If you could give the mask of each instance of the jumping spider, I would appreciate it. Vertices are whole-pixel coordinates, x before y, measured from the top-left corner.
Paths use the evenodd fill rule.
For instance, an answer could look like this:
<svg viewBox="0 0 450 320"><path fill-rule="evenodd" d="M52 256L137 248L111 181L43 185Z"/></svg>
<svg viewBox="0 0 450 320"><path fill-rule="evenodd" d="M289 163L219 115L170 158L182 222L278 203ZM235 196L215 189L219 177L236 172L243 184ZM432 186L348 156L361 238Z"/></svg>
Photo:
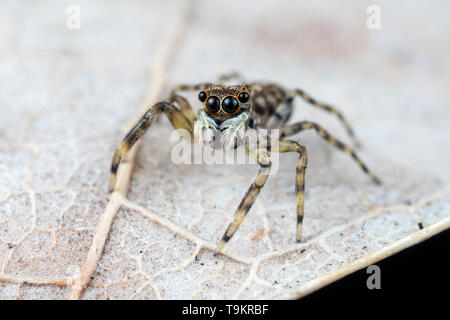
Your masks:
<svg viewBox="0 0 450 320"><path fill-rule="evenodd" d="M174 128L187 130L190 134L190 142L194 142L195 133L211 130L221 131L222 136L230 136L243 135L248 128L279 128L279 142L275 146L270 144L264 148L246 149L247 153L253 155L260 167L258 174L241 201L235 213L234 220L228 227L217 247L215 254L219 253L225 245L232 237L247 214L267 179L271 168L270 152L296 152L300 155L297 163L295 184L297 203L297 219L296 240L300 243L302 231L302 224L304 212L304 191L305 171L307 164L307 155L305 147L299 143L285 138L307 129L313 129L325 140L353 158L361 168L375 183L380 184L380 180L374 176L351 148L333 137L317 124L309 121L303 121L288 125L286 123L290 117L293 109L293 99L298 96L313 106L331 113L337 117L345 128L350 137L354 139L353 131L341 113L333 107L317 101L302 90L298 89L288 91L275 84L258 82L231 86L225 84L229 80L238 76L235 73L220 78L218 84L206 83L195 85L178 85L172 91L168 100L157 103L148 110L134 127L125 137L116 150L113 159L110 178L110 192L114 189L116 181L116 174L121 160L128 152L137 140L141 138L156 117L161 113L165 113ZM194 91L200 91L197 98L204 104L196 116L187 100L178 94L181 91Z"/></svg>

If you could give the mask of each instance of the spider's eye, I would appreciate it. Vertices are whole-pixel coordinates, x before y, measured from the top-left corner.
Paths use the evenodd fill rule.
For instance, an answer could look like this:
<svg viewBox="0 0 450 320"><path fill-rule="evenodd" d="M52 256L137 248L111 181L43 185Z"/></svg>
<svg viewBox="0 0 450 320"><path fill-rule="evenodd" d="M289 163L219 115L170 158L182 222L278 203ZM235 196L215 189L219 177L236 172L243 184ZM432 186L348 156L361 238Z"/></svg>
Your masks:
<svg viewBox="0 0 450 320"><path fill-rule="evenodd" d="M242 103L246 103L249 99L249 94L246 92L241 92L238 96L239 101Z"/></svg>
<svg viewBox="0 0 450 320"><path fill-rule="evenodd" d="M207 96L206 92L202 91L201 91L198 96L199 100L202 102L204 102L206 100Z"/></svg>
<svg viewBox="0 0 450 320"><path fill-rule="evenodd" d="M206 106L208 111L211 113L217 113L220 109L220 101L218 97L216 96L211 96L206 102Z"/></svg>
<svg viewBox="0 0 450 320"><path fill-rule="evenodd" d="M229 96L230 97L226 97L222 102L222 106L223 110L227 113L233 113L237 111L239 107L239 103L236 98Z"/></svg>

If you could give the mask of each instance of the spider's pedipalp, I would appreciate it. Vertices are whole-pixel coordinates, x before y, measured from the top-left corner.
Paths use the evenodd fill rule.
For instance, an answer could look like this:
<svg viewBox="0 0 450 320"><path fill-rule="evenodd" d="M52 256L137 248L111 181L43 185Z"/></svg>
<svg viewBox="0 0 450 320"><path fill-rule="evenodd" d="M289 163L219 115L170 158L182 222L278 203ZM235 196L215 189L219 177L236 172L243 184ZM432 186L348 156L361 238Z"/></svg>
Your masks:
<svg viewBox="0 0 450 320"><path fill-rule="evenodd" d="M201 109L197 112L197 118L194 123L194 131L193 129L194 139L195 143L203 145L205 147L212 144L215 140L215 136L217 135L219 130L218 126L215 121L206 114L205 110Z"/></svg>
<svg viewBox="0 0 450 320"><path fill-rule="evenodd" d="M221 131L220 138L222 145L229 149L233 148L236 145L242 143L245 136L246 125L247 125L250 114L249 112L242 112L241 114L235 117L229 119L221 123L219 127L220 131Z"/></svg>

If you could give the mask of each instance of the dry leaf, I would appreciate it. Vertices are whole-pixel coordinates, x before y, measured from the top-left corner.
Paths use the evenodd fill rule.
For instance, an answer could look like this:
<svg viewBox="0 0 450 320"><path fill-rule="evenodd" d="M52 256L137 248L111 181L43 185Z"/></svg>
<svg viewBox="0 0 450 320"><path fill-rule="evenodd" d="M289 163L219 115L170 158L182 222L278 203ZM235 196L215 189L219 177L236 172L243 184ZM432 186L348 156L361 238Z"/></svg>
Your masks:
<svg viewBox="0 0 450 320"><path fill-rule="evenodd" d="M369 30L365 28L366 6L358 0L343 8L333 2L276 5L269 1L261 1L256 5L216 1L207 6L185 2L116 4L105 1L80 1L82 29L66 29L66 5L48 1L28 4L26 9L11 1L0 4L0 115L0 299L68 299L171 299L292 298L301 296L450 227L449 109L447 39L449 3L443 2L431 6L417 1L405 10L398 4L382 1L382 30ZM304 244L295 244L295 155L281 155L279 172L271 177L241 227L218 258L211 254L257 170L254 166L218 166L176 165L170 161L170 126L166 118L154 124L139 146L134 148L119 174L119 190L110 197L107 190L110 161L115 147L146 107L164 97L171 86L183 82L211 81L220 74L237 68L249 80L264 79L307 90L314 96L336 104L350 120L364 146L358 153L384 181L383 187L373 186L349 158L324 143L312 131L298 137L308 148L310 163L307 173ZM346 136L336 120L298 101L293 120L314 119L342 139ZM415 27L417 11L423 19L422 28Z"/></svg>

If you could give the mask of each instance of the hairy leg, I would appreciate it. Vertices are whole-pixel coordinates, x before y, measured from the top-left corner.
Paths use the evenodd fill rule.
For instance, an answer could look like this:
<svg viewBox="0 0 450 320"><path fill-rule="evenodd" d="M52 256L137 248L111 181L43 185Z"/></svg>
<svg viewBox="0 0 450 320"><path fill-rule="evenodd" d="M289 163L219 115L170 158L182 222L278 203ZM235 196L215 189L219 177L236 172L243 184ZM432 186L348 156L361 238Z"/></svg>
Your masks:
<svg viewBox="0 0 450 320"><path fill-rule="evenodd" d="M193 91L204 90L213 85L212 83L202 83L193 85L185 84L178 85L171 91L171 97L175 96L175 95L181 91Z"/></svg>
<svg viewBox="0 0 450 320"><path fill-rule="evenodd" d="M310 96L304 91L300 89L296 89L288 92L285 100L281 108L277 109L277 114L275 114L275 117L281 117L291 109L292 109L292 103L294 98L298 96L313 106L328 112L335 115L341 123L345 128L347 133L353 140L356 146L359 146L360 144L357 140L354 134L354 131L343 115L339 110L334 107L324 103L318 101Z"/></svg>
<svg viewBox="0 0 450 320"><path fill-rule="evenodd" d="M127 154L132 147L144 134L150 126L155 118L161 113L165 113L175 129L183 129L189 131L192 137L193 127L189 120L184 116L182 112L169 102L159 102L150 108L137 123L128 133L119 145L114 154L114 155L111 167L110 181L109 185L110 193L114 189L116 182L116 175L121 161Z"/></svg>
<svg viewBox="0 0 450 320"><path fill-rule="evenodd" d="M181 111L181 112L191 124L193 127L195 118L195 114L192 108L189 103L184 97L177 95L173 95L168 101L172 103L176 102L179 107Z"/></svg>
<svg viewBox="0 0 450 320"><path fill-rule="evenodd" d="M270 156L265 149L260 149L257 151L249 151L250 156L254 157L259 164L260 165L260 169L254 181L244 196L239 205L236 211L234 216L234 220L228 227L216 249L215 256L222 250L224 246L232 237L246 216L251 207L256 199L260 191L264 185L267 179L270 172L271 163Z"/></svg>
<svg viewBox="0 0 450 320"><path fill-rule="evenodd" d="M338 140L333 137L327 132L319 125L313 122L305 121L300 122L280 128L280 139L294 134L307 129L314 129L322 138L342 151L350 155L358 164L361 168L372 180L375 184L380 184L381 182L368 168L361 159L357 156L356 152L349 147L345 144Z"/></svg>
<svg viewBox="0 0 450 320"><path fill-rule="evenodd" d="M295 152L299 153L299 158L297 162L295 186L297 202L297 217L296 240L297 242L301 242L302 228L304 212L304 196L305 176L305 172L307 165L307 153L305 147L299 143L294 141L288 140L280 140L277 147L271 146L270 149L271 152L277 152L282 153L291 152Z"/></svg>

